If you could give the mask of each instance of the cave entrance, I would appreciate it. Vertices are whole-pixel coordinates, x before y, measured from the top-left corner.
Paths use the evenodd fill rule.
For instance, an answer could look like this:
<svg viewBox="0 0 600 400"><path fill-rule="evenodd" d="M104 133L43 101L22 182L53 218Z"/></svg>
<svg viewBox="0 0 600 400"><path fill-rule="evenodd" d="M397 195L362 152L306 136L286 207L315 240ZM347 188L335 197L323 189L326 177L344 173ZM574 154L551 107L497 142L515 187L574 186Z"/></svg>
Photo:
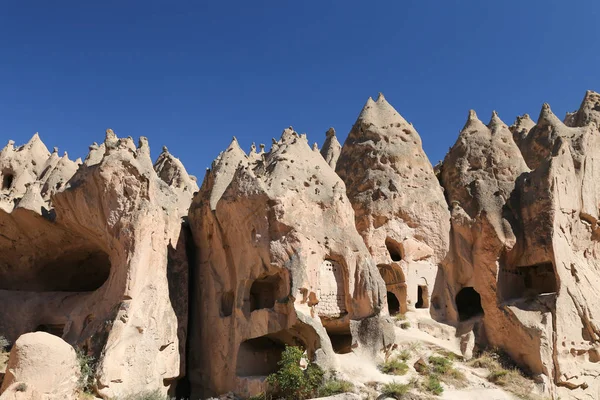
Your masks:
<svg viewBox="0 0 600 400"><path fill-rule="evenodd" d="M397 262L401 261L402 259L402 252L401 245L397 242L394 240L390 238L386 238L385 243L387 250L392 261Z"/></svg>
<svg viewBox="0 0 600 400"><path fill-rule="evenodd" d="M548 262L533 265L512 267L504 267L499 275L498 284L498 288L502 299L506 300L522 298L527 298L556 293L558 285L553 263Z"/></svg>
<svg viewBox="0 0 600 400"><path fill-rule="evenodd" d="M387 292L388 310L390 315L395 315L399 313L400 311L400 303L398 299L395 294L391 292Z"/></svg>
<svg viewBox="0 0 600 400"><path fill-rule="evenodd" d="M11 188L13 183L14 177L14 175L13 174L8 172L9 173L4 173L2 179L2 188L3 190L7 190Z"/></svg>
<svg viewBox="0 0 600 400"><path fill-rule="evenodd" d="M278 363L281 359L281 355L285 348L285 344L278 340L267 336L260 337L247 340L241 343L238 351L237 360L236 373L238 377L259 376L265 376L278 371Z"/></svg>
<svg viewBox="0 0 600 400"><path fill-rule="evenodd" d="M465 287L458 292L455 299L460 321L464 321L476 316L484 315L483 309L481 305L481 298L478 292L472 287Z"/></svg>
<svg viewBox="0 0 600 400"><path fill-rule="evenodd" d="M63 249L51 247L44 249L45 253L38 254L28 259L30 264L20 269L13 267L19 265L20 259L17 253L6 262L0 264L0 290L14 290L44 292L58 291L67 292L86 292L98 290L107 280L110 274L111 265L109 255L103 251L96 248L91 248L87 246L76 248ZM53 250L60 254L52 254ZM22 245L23 250L26 245Z"/></svg>
<svg viewBox="0 0 600 400"><path fill-rule="evenodd" d="M418 285L417 288L417 302L415 303L415 307L418 308L428 308L429 306L429 298L428 287L425 285Z"/></svg>
<svg viewBox="0 0 600 400"><path fill-rule="evenodd" d="M281 285L281 278L279 274L274 274L272 275L267 275L260 277L253 282L250 289L250 312L260 309L266 309L274 307Z"/></svg>
<svg viewBox="0 0 600 400"><path fill-rule="evenodd" d="M35 330L35 332L45 332L62 338L64 332L65 324L43 324L38 326Z"/></svg>

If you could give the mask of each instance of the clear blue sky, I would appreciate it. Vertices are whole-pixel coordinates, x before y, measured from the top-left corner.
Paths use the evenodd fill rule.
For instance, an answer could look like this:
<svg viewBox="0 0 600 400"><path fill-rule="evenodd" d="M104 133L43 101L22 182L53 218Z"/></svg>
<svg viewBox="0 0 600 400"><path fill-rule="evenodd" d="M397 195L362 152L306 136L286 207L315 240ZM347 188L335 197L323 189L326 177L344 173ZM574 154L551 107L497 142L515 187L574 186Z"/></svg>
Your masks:
<svg viewBox="0 0 600 400"><path fill-rule="evenodd" d="M600 91L600 1L563 2L557 1L321 1L37 1L4 1L0 3L0 127L3 142L11 138L21 145L37 130L47 146L67 150L72 157L85 156L89 143L103 141L105 128L112 127L119 136L148 136L155 158L164 143L200 180L213 158L226 147L234 134L247 151L252 141L267 143L289 125L322 144L327 127L334 126L342 143L367 98L381 91L403 116L414 124L423 139L425 150L434 164L445 155L466 120L468 109L474 108L486 123L494 108L509 125L517 114L530 113L535 120L543 102L549 102L558 116L577 108L587 88Z"/></svg>

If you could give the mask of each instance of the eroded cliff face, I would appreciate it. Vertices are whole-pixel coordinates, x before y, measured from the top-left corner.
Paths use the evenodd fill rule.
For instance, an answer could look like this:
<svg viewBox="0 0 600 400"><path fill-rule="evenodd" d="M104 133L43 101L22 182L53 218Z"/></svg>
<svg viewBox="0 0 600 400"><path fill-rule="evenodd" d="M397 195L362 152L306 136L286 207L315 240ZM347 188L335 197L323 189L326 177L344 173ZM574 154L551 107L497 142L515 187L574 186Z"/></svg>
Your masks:
<svg viewBox="0 0 600 400"><path fill-rule="evenodd" d="M275 370L284 345L303 345L310 359L316 359L321 365L335 367L334 353L371 348L376 351L393 342L393 334L379 328L373 337L364 337L361 325L378 316L385 303L385 286L360 236L355 229L352 207L345 193L345 185L319 153L311 149L304 135L299 135L291 129L286 129L270 151L259 158L249 158L240 148L235 139L214 163L191 207L189 217L198 255L195 303L203 305L194 316L198 330L191 337L190 379L192 383L192 395L222 393L232 390L243 395L254 394L264 389L264 377Z"/></svg>
<svg viewBox="0 0 600 400"><path fill-rule="evenodd" d="M0 333L12 342L25 333L43 330L98 358L96 392L105 399L152 390L172 393L177 380L188 375L192 399L231 391L244 396L264 391L264 377L275 370L285 344L304 346L307 356L327 369L339 367L337 353L376 353L395 340L388 314L411 312L453 328L467 358L475 347L499 347L536 378L548 396L577 399L600 398L600 328L596 314L600 308L600 227L600 130L600 94L588 91L579 109L560 121L545 104L536 123L526 114L509 127L494 113L486 126L472 110L457 140L435 172L424 153L418 132L382 97L367 101L342 148L331 128L321 151L292 129L286 129L268 152L253 145L247 155L234 139L208 170L201 188L166 147L153 164L146 139L119 138L109 129L104 143L92 145L84 162L49 152L37 134L23 147L10 142L0 153Z"/></svg>
<svg viewBox="0 0 600 400"><path fill-rule="evenodd" d="M393 314L399 312L406 313L407 307L428 308L436 277L438 265L447 253L449 240L449 214L442 190L431 165L422 148L421 140L416 130L380 94L376 102L369 98L347 138L335 170L346 184L348 197L354 208L356 225L378 267L387 287L389 311Z"/></svg>
<svg viewBox="0 0 600 400"><path fill-rule="evenodd" d="M166 393L173 382L185 373L185 344L187 328L187 258L185 254L185 231L182 227L182 218L188 210L177 205L191 202L192 186L188 194L159 179L166 174L164 168L179 168L178 175L188 175L181 166L153 168L147 141L142 137L137 148L131 138L120 139L109 129L103 146L93 146L86 162L75 167L65 159L48 153L37 135L25 146L15 150L10 142L0 158L5 184L5 204L15 204L0 211L0 252L0 331L12 342L24 333L41 330L57 335L98 359L97 392L105 399L153 389Z"/></svg>

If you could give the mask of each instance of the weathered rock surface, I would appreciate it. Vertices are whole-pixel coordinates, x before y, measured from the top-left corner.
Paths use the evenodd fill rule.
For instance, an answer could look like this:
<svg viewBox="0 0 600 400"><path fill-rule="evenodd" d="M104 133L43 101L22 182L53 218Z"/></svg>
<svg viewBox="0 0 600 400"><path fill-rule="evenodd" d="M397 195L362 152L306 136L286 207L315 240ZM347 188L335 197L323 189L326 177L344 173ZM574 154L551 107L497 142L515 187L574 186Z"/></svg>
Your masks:
<svg viewBox="0 0 600 400"><path fill-rule="evenodd" d="M335 170L337 162L341 153L341 145L337 139L336 134L334 128L330 128L326 133L326 139L321 150L321 154L330 167Z"/></svg>
<svg viewBox="0 0 600 400"><path fill-rule="evenodd" d="M351 322L377 316L384 304L385 286L360 236L355 229L352 207L345 193L345 185L319 153L312 150L304 135L299 135L290 128L285 131L264 159L253 160L241 150L236 140L215 161L190 209L189 217L198 257L196 271L194 304L201 305L192 316L195 321L191 337L190 377L193 397L233 391L245 395L264 389L264 377L274 371L284 344L301 344L306 348L308 357L326 366L335 366L334 352L348 352L354 348L383 347L390 336L378 331L379 343L363 343L351 333Z"/></svg>
<svg viewBox="0 0 600 400"><path fill-rule="evenodd" d="M56 336L41 332L24 334L17 340L12 348L4 380L0 389L0 394L8 390L7 399L12 392L13 398L20 398L15 393L24 393L23 396L31 394L33 398L41 400L55 400L74 399L78 390L78 383L80 372L76 354L72 346ZM37 392L37 398L33 396L33 392Z"/></svg>
<svg viewBox="0 0 600 400"><path fill-rule="evenodd" d="M386 283L391 312L405 312L408 304L421 308L427 308L437 272L437 266L446 255L449 243L450 217L442 189L436 177L431 164L423 151L421 140L416 130L380 95L376 102L369 98L347 138L335 170L346 184L348 196L354 208L357 229L363 238Z"/></svg>
<svg viewBox="0 0 600 400"><path fill-rule="evenodd" d="M143 137L137 149L131 138L120 139L109 129L104 144L93 148L86 160L69 179L72 169L66 159L49 154L37 136L21 149L14 150L11 145L2 152L1 167L13 175L7 203L17 204L11 212L0 210L0 252L0 332L12 342L24 333L38 331L53 333L98 358L97 391L104 399L141 391L157 389L166 392L185 371L185 343L187 328L187 257L185 252L186 228L182 223L195 186L178 163L157 162L158 176L153 167L147 142ZM46 160L51 174L43 173Z"/></svg>

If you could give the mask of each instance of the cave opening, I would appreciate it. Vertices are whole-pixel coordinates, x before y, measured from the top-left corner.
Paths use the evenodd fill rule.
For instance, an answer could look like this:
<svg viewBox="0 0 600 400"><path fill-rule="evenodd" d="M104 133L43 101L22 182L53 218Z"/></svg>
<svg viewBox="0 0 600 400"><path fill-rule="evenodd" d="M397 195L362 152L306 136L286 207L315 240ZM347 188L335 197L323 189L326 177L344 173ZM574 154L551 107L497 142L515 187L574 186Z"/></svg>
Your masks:
<svg viewBox="0 0 600 400"><path fill-rule="evenodd" d="M538 296L556 293L558 285L553 263L548 262L538 264L523 266L512 267L510 268L506 267L501 270L498 283L499 291L503 300L523 298L530 298Z"/></svg>
<svg viewBox="0 0 600 400"><path fill-rule="evenodd" d="M393 316L394 315L398 314L400 311L400 303L398 299L395 294L391 292L387 292L388 308L389 314Z"/></svg>
<svg viewBox="0 0 600 400"><path fill-rule="evenodd" d="M279 370L278 363L281 359L281 355L285 348L285 344L274 338L267 336L263 336L246 340L240 344L237 357L236 375L239 377L258 376L266 376Z"/></svg>
<svg viewBox="0 0 600 400"><path fill-rule="evenodd" d="M38 326L35 330L35 332L45 332L55 336L62 337L64 332L65 324L43 324Z"/></svg>
<svg viewBox="0 0 600 400"><path fill-rule="evenodd" d="M336 354L346 354L352 352L352 337L350 333L342 332L331 333L327 332L330 339L333 349Z"/></svg>
<svg viewBox="0 0 600 400"><path fill-rule="evenodd" d="M457 294L455 299L460 321L464 321L474 317L479 316L484 314L483 309L481 305L481 298L478 292L472 287L463 287Z"/></svg>
<svg viewBox="0 0 600 400"><path fill-rule="evenodd" d="M392 261L397 262L402 260L402 253L400 244L390 238L387 238L385 242L386 247L390 257Z"/></svg>
<svg viewBox="0 0 600 400"><path fill-rule="evenodd" d="M2 184L2 188L3 190L7 190L11 188L13 183L14 177L14 176L12 173L8 172L7 173L3 173Z"/></svg>
<svg viewBox="0 0 600 400"><path fill-rule="evenodd" d="M260 277L253 282L250 289L250 312L260 309L268 309L274 307L277 297L278 292L281 286L281 278L279 274L274 274L272 275L267 275Z"/></svg>
<svg viewBox="0 0 600 400"><path fill-rule="evenodd" d="M416 308L428 308L429 306L429 298L428 287L425 285L418 285L417 288L417 301L415 305Z"/></svg>
<svg viewBox="0 0 600 400"><path fill-rule="evenodd" d="M86 246L76 248L66 249L60 254L51 254L55 249L47 249L48 253L39 254L31 258L31 263L26 266L21 264L19 269L15 269L14 265L19 265L20 259L17 254L6 261L0 261L0 289L7 290L46 292L54 291L71 292L86 292L98 290L107 280L110 274L111 265L109 255L100 249ZM14 271L19 271L15 275Z"/></svg>

